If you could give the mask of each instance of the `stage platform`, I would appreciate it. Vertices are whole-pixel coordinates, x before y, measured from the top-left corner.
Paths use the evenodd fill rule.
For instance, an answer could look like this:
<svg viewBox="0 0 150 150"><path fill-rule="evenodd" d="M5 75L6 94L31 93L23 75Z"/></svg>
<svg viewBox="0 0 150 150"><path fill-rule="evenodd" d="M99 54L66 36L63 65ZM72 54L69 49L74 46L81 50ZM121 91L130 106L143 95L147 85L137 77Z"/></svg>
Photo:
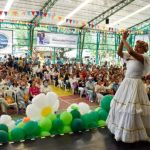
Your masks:
<svg viewBox="0 0 150 150"><path fill-rule="evenodd" d="M146 142L143 142L131 144L127 144L120 142L116 142L113 137L110 133L107 128L100 128L98 129L94 129L87 132L69 135L68 134L66 135L60 136L50 137L43 139L37 139L34 141L28 141L21 143L8 144L0 146L0 150L150 150L150 143Z"/></svg>

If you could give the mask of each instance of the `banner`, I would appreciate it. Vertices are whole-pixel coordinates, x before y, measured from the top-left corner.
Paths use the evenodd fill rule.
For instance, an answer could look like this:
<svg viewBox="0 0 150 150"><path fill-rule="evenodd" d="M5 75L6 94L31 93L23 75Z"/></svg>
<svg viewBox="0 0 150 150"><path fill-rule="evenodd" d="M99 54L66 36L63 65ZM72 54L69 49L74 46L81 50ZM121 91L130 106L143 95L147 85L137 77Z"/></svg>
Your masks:
<svg viewBox="0 0 150 150"><path fill-rule="evenodd" d="M37 46L43 47L44 46L50 47L65 48L77 48L77 43L78 37L79 36L75 35L59 34L55 33L42 32L38 32L37 35Z"/></svg>
<svg viewBox="0 0 150 150"><path fill-rule="evenodd" d="M13 45L12 43L13 39L12 41L13 35L13 31L5 30L0 30L0 54L12 54L12 45Z"/></svg>

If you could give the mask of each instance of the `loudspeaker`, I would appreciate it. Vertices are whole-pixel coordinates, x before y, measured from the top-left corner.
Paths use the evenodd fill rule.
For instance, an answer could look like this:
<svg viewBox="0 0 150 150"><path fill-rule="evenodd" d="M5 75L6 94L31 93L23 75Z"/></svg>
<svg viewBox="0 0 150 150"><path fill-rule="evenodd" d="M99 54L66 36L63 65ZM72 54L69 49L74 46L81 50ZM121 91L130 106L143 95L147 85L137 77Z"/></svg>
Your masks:
<svg viewBox="0 0 150 150"><path fill-rule="evenodd" d="M109 18L106 18L106 24L109 24Z"/></svg>

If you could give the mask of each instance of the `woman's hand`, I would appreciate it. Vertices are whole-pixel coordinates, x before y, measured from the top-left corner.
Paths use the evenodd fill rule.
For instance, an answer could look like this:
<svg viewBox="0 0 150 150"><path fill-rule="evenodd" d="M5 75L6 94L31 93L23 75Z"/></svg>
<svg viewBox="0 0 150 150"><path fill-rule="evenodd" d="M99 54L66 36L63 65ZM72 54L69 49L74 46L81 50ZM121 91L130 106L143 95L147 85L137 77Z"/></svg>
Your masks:
<svg viewBox="0 0 150 150"><path fill-rule="evenodd" d="M126 31L123 33L122 40L126 40L128 38L129 34L129 33L130 32Z"/></svg>

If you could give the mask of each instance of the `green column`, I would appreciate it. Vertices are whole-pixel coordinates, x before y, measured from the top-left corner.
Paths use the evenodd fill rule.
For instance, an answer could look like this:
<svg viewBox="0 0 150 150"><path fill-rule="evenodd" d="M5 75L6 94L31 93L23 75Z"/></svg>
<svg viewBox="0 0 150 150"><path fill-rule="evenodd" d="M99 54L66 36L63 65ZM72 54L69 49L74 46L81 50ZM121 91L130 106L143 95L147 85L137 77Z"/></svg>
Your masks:
<svg viewBox="0 0 150 150"><path fill-rule="evenodd" d="M81 35L81 39L80 44L81 42L80 46L79 57L80 62L82 62L82 56L84 47L84 43L85 39L86 30L82 30Z"/></svg>
<svg viewBox="0 0 150 150"><path fill-rule="evenodd" d="M55 64L56 58L56 53L55 48L53 48L52 59L52 63Z"/></svg>
<svg viewBox="0 0 150 150"><path fill-rule="evenodd" d="M29 40L28 46L29 48L29 52L30 56L32 56L33 48L34 32L34 28L36 28L32 25L30 25L29 28L28 36Z"/></svg>
<svg viewBox="0 0 150 150"><path fill-rule="evenodd" d="M100 34L101 33L97 32L97 36L96 47L96 63L98 66L99 62L99 52L100 38Z"/></svg>
<svg viewBox="0 0 150 150"><path fill-rule="evenodd" d="M78 39L77 48L76 59L77 63L79 61L79 57L80 53L79 55L80 51L81 39L81 30L78 35Z"/></svg>

